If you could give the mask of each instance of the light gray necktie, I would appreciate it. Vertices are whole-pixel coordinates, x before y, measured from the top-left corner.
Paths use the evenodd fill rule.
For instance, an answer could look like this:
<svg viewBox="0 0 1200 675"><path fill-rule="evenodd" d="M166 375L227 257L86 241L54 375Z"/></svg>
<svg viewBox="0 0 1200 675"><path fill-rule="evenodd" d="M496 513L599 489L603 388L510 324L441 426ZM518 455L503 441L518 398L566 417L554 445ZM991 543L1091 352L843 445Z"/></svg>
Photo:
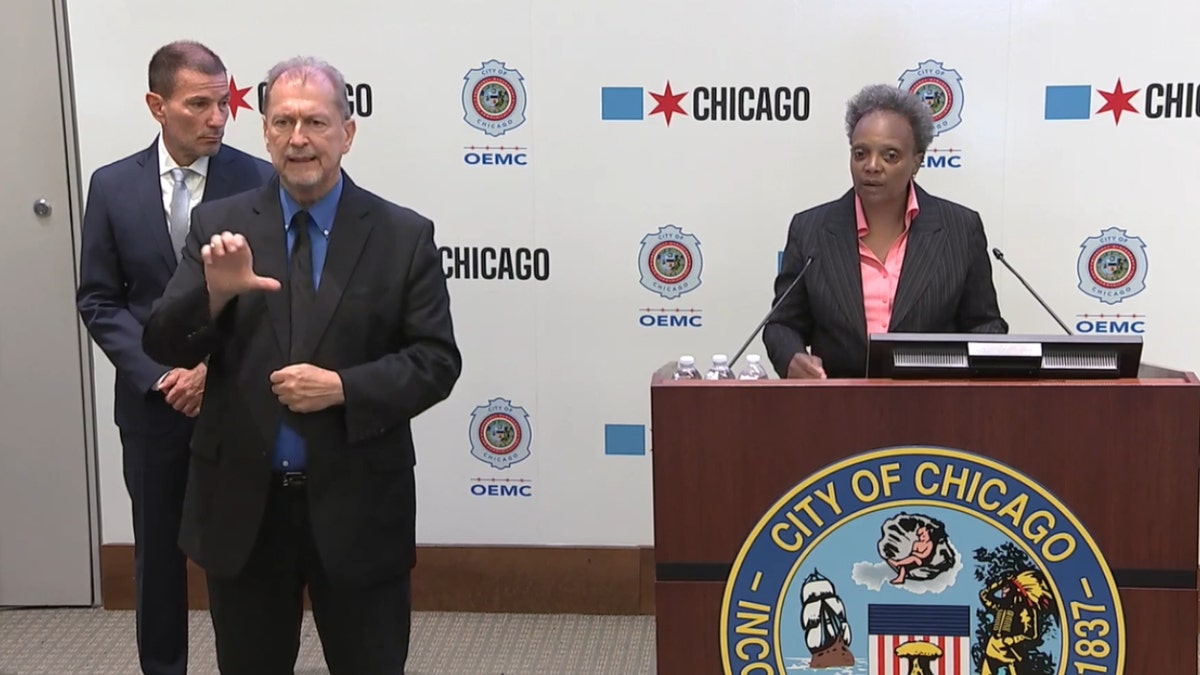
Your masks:
<svg viewBox="0 0 1200 675"><path fill-rule="evenodd" d="M189 227L188 222L190 208L190 194L184 179L189 169L173 168L171 172L174 183L170 206L169 225L172 242L177 262L181 259L181 252L184 246Z"/></svg>

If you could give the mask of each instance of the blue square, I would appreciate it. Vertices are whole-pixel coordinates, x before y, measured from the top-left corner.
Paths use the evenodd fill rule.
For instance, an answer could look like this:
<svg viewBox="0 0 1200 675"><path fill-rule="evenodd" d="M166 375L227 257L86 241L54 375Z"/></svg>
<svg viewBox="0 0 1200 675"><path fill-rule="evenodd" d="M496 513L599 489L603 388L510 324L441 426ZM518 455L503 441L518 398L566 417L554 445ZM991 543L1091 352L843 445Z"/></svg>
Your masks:
<svg viewBox="0 0 1200 675"><path fill-rule="evenodd" d="M601 116L603 120L644 120L644 90L640 87L602 87L601 96Z"/></svg>
<svg viewBox="0 0 1200 675"><path fill-rule="evenodd" d="M1088 85L1062 85L1058 86L1047 86L1045 90L1045 99L1044 118L1048 120L1074 120L1089 119L1091 115L1091 108L1092 88Z"/></svg>
<svg viewBox="0 0 1200 675"><path fill-rule="evenodd" d="M642 456L646 454L645 425L621 424L605 424L605 436L604 451L606 455Z"/></svg>

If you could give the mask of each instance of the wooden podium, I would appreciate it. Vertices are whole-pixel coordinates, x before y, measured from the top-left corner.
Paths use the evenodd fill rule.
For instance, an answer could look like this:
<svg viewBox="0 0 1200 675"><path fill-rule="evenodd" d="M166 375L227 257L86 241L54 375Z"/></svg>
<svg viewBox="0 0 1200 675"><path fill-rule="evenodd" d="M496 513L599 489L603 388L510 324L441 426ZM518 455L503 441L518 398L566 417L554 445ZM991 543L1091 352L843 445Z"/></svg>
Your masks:
<svg viewBox="0 0 1200 675"><path fill-rule="evenodd" d="M720 619L726 579L742 545L761 517L799 481L828 465L865 451L900 445L944 446L983 455L1008 465L1041 483L1078 517L1104 555L1116 581L1124 609L1126 675L1196 674L1198 517L1200 505L1200 383L1194 374L1143 366L1137 378L1091 381L962 381L857 380L671 381L672 363L655 373L651 387L658 674L721 674Z"/></svg>

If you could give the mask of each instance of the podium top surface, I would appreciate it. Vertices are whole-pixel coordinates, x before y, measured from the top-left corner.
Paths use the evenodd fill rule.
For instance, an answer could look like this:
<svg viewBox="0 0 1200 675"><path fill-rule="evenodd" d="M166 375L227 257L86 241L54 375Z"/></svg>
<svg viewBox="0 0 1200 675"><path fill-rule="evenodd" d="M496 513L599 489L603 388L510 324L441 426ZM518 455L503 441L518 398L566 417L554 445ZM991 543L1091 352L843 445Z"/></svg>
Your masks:
<svg viewBox="0 0 1200 675"><path fill-rule="evenodd" d="M852 378L817 380L797 379L779 379L772 372L768 382L782 386L826 386L830 385L853 386L1099 386L1200 386L1200 380L1194 372L1145 363L1140 363L1137 378L1056 379L1048 378L1006 379L990 378L887 379L883 378ZM672 379L677 362L669 361L653 372L651 380L653 386L761 386L763 381L724 380L719 382L690 380L678 381Z"/></svg>

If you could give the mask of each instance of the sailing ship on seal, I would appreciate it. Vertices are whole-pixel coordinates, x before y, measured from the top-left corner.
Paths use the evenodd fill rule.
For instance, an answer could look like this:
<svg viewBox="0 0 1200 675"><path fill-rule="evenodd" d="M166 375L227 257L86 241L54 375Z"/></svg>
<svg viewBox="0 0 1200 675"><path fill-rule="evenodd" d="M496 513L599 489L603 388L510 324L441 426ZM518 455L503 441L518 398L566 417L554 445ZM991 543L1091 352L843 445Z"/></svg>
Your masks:
<svg viewBox="0 0 1200 675"><path fill-rule="evenodd" d="M817 669L854 666L855 660L849 649L851 642L851 629L845 613L845 608L831 581L814 569L801 586L801 622L808 648L812 655L809 668Z"/></svg>

